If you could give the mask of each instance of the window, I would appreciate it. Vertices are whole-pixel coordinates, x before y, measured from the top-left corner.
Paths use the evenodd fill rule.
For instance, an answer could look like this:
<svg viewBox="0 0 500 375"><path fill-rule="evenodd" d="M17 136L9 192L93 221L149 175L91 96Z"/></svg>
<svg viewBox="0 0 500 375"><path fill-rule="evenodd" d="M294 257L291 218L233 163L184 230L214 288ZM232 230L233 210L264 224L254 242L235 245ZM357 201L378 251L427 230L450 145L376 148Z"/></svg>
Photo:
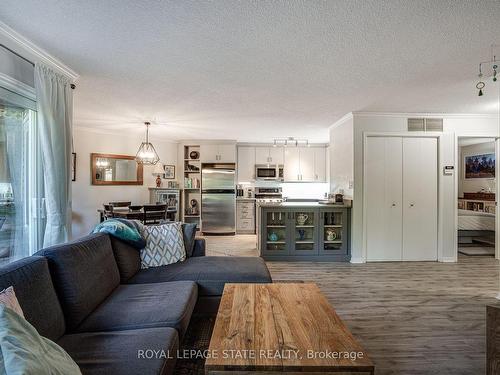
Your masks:
<svg viewBox="0 0 500 375"><path fill-rule="evenodd" d="M43 177L37 136L35 102L23 96L0 87L0 264L31 255L40 248L43 230Z"/></svg>

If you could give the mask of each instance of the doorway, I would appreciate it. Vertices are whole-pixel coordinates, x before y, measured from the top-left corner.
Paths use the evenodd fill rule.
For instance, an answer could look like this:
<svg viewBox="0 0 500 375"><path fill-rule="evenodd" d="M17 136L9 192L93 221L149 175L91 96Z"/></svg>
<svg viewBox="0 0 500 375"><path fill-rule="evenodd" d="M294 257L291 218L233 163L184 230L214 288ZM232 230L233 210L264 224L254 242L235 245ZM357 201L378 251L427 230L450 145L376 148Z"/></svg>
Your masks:
<svg viewBox="0 0 500 375"><path fill-rule="evenodd" d="M497 171L496 163L497 147L497 142L495 138L479 137L457 137L457 144L457 202L456 220L457 234L457 258L478 256L489 257L499 256L496 247L498 234L497 227L496 197L497 189L496 175Z"/></svg>

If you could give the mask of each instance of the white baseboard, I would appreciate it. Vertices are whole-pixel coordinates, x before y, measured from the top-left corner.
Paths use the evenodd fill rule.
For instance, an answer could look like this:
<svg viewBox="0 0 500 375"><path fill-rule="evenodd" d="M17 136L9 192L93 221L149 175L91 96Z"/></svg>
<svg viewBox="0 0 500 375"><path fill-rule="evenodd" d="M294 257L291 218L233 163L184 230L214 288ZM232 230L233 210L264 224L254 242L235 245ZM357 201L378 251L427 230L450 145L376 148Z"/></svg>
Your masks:
<svg viewBox="0 0 500 375"><path fill-rule="evenodd" d="M457 261L458 260L454 257L442 257L439 261L439 262L450 263L456 263Z"/></svg>
<svg viewBox="0 0 500 375"><path fill-rule="evenodd" d="M360 264L362 263L366 263L366 260L363 258L351 258L350 263Z"/></svg>

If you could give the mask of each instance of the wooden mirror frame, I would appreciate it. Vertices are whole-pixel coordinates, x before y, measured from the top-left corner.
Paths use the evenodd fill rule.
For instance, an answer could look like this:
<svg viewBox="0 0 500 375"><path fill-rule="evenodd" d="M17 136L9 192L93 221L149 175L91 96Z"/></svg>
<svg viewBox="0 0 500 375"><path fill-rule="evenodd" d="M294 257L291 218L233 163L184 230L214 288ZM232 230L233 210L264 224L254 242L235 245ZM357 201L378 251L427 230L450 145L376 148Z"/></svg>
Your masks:
<svg viewBox="0 0 500 375"><path fill-rule="evenodd" d="M109 154L95 153L91 153L91 171L92 185L143 185L143 165L137 162L137 177L136 181L100 181L96 179L96 164L97 158L123 159L136 161L134 156L124 155Z"/></svg>

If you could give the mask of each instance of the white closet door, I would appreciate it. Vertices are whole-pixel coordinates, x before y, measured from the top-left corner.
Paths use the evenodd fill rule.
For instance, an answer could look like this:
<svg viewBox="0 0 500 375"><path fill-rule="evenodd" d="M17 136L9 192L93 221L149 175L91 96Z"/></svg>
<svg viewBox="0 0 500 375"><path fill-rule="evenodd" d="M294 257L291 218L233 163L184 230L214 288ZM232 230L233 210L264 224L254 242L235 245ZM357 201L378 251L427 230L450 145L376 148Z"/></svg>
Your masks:
<svg viewBox="0 0 500 375"><path fill-rule="evenodd" d="M426 260L437 260L437 194L438 190L437 183L438 174L437 155L437 138L403 138L403 145L403 260L421 261Z"/></svg>
<svg viewBox="0 0 500 375"><path fill-rule="evenodd" d="M368 137L367 142L365 164L365 179L364 183L365 193L366 225L366 237L367 261L387 261L391 260L398 261L402 260L402 137Z"/></svg>

